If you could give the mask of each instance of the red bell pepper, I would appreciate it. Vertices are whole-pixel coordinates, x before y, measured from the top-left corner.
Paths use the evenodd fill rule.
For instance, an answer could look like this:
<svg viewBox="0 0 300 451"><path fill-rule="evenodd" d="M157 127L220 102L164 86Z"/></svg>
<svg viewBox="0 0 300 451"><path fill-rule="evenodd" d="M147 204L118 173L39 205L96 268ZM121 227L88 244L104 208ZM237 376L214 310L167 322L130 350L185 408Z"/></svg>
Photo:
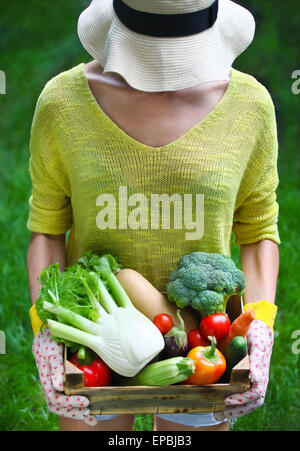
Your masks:
<svg viewBox="0 0 300 451"><path fill-rule="evenodd" d="M80 364L77 354L75 354L70 358L70 362L80 369L84 374L84 385L87 387L92 387L109 386L110 384L113 372L107 365L106 363L99 358L95 359L89 364Z"/></svg>

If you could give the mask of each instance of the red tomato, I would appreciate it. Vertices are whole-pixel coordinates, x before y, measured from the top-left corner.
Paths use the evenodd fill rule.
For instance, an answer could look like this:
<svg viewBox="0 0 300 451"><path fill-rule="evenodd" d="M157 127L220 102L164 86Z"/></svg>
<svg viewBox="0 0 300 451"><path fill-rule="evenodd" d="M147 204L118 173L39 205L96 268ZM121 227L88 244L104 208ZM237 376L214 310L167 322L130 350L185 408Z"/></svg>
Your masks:
<svg viewBox="0 0 300 451"><path fill-rule="evenodd" d="M217 313L206 316L202 319L200 323L200 332L206 339L210 336L214 336L217 341L223 339L228 335L230 327L230 321L227 315L222 313Z"/></svg>
<svg viewBox="0 0 300 451"><path fill-rule="evenodd" d="M161 314L159 314L154 317L153 322L163 335L164 335L170 331L173 327L173 320L171 316L167 314L163 313Z"/></svg>
<svg viewBox="0 0 300 451"><path fill-rule="evenodd" d="M80 369L84 374L84 385L87 387L93 387L108 386L110 383L112 375L112 370L108 367L106 363L101 360L100 358L95 360L88 365L86 364L80 365L76 353L70 358L70 362Z"/></svg>
<svg viewBox="0 0 300 451"><path fill-rule="evenodd" d="M199 329L192 329L188 334L188 345L190 349L191 349L197 346L204 346L204 347L209 345L209 341L204 338L201 334Z"/></svg>

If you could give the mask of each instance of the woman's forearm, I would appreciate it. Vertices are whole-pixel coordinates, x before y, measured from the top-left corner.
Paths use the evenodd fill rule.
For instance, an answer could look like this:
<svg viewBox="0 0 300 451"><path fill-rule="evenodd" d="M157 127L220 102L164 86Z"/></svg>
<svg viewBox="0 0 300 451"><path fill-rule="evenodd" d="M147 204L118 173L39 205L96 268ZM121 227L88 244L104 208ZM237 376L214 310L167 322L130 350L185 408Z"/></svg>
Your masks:
<svg viewBox="0 0 300 451"><path fill-rule="evenodd" d="M246 276L245 303L254 302L265 300L275 304L277 282L279 266L279 253L277 244L270 240L264 240L257 243L245 245L241 245L241 263L242 269Z"/></svg>
<svg viewBox="0 0 300 451"><path fill-rule="evenodd" d="M65 238L65 234L56 236L37 233L32 233L31 239L27 251L27 267L31 300L33 305L35 303L40 289L40 285L37 279L41 273L42 269L51 264L59 263L61 269L65 269L66 259Z"/></svg>

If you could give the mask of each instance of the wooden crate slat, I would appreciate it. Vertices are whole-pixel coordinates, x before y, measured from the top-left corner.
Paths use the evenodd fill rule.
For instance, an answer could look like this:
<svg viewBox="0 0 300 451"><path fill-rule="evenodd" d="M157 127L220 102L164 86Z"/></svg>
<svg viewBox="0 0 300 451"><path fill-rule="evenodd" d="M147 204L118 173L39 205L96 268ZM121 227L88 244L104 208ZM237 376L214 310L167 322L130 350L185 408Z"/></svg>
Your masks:
<svg viewBox="0 0 300 451"><path fill-rule="evenodd" d="M84 373L67 360L65 362L65 376L64 381L65 389L68 389L69 387L76 388L80 388L80 389L84 388Z"/></svg>
<svg viewBox="0 0 300 451"><path fill-rule="evenodd" d="M148 386L142 387L134 387L130 388L124 387L122 391L119 387L107 387L100 389L83 388L73 389L68 389L68 395L75 395L80 394L94 400L102 400L104 401L108 399L113 400L132 399L136 400L142 397L145 399L158 399L162 400L167 398L172 399L174 398L184 400L199 398L211 399L218 400L222 396L226 396L231 393L235 393L249 388L249 384L241 383L233 386L229 384L217 384L209 386L196 386L184 385L180 386L152 387Z"/></svg>
<svg viewBox="0 0 300 451"><path fill-rule="evenodd" d="M230 377L230 385L238 385L246 381L249 381L249 370L250 366L249 357L248 355L243 359L232 369Z"/></svg>
<svg viewBox="0 0 300 451"><path fill-rule="evenodd" d="M90 406L91 414L99 415L113 414L117 415L128 414L155 414L178 413L200 413L215 412L224 410L224 403L203 403L202 401L201 406L194 405L196 404L191 404L185 407L171 406L151 406L141 405L137 406L136 404L125 407L120 407L114 408L110 407L106 409L101 405L94 404Z"/></svg>

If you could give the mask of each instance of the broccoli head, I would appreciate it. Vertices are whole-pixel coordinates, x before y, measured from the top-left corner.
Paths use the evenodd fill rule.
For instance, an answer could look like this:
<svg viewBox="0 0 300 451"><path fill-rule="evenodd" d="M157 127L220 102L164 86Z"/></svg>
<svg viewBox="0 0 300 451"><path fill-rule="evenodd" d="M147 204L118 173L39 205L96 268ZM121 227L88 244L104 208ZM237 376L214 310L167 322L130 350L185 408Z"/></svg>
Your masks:
<svg viewBox="0 0 300 451"><path fill-rule="evenodd" d="M230 257L216 253L195 252L181 258L176 269L170 274L170 280L166 287L169 300L175 302L178 308L184 308L189 306L198 311L202 317L218 312L225 312L227 302L230 296L235 294L242 295L245 287L245 276L243 272L237 268L234 262Z"/></svg>

